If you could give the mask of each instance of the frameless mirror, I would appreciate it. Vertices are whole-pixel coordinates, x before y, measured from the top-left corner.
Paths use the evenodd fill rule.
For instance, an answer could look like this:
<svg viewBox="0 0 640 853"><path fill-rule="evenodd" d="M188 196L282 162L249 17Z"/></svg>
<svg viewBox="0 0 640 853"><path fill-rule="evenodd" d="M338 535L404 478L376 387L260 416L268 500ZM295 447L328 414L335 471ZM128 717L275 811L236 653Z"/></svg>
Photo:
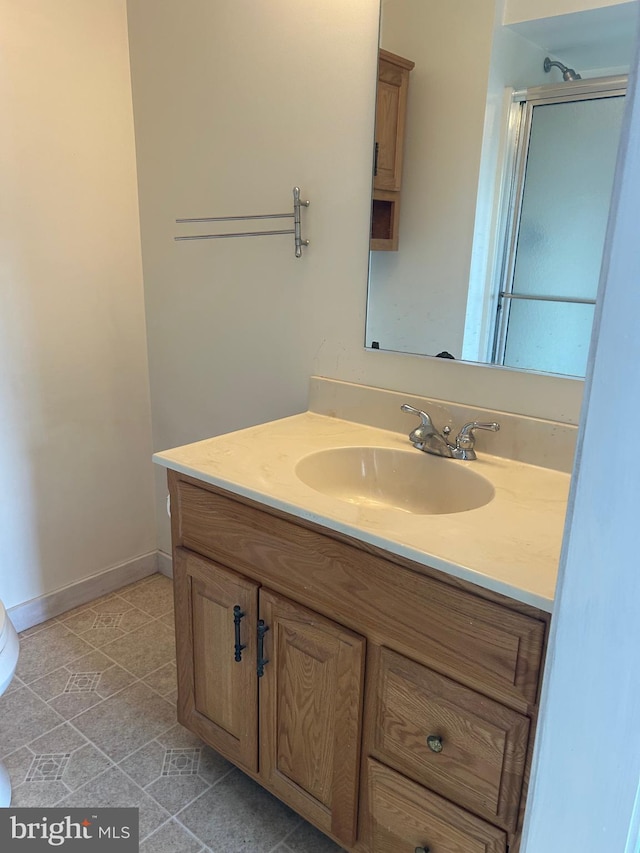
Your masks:
<svg viewBox="0 0 640 853"><path fill-rule="evenodd" d="M540 17L538 0L382 0L371 251L365 346L375 348L569 375L584 374L622 117L627 71L634 45L638 3L589 0L570 4L557 0L557 13Z"/></svg>

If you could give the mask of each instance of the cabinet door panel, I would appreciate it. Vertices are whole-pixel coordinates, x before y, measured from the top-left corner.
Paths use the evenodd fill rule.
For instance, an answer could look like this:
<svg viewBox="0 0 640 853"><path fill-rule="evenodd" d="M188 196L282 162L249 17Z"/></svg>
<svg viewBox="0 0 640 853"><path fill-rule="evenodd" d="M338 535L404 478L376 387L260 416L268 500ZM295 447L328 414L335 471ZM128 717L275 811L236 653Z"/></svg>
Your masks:
<svg viewBox="0 0 640 853"><path fill-rule="evenodd" d="M506 853L506 834L381 764L369 759L367 767L371 817L372 853L413 853L417 850L427 850L431 853Z"/></svg>
<svg viewBox="0 0 640 853"><path fill-rule="evenodd" d="M255 627L257 620L257 584L208 560L177 548L175 563L177 625L176 640L179 662L179 720L228 758L248 770L257 771L257 696ZM243 617L240 622L240 639L246 647L242 650L240 662L235 660L235 639L234 608L240 606Z"/></svg>
<svg viewBox="0 0 640 853"><path fill-rule="evenodd" d="M378 80L376 104L376 134L377 152L376 173L374 177L374 189L399 191L401 187L405 121L410 68L411 70L415 63L384 51L380 51L378 67Z"/></svg>
<svg viewBox="0 0 640 853"><path fill-rule="evenodd" d="M377 143L378 147L376 176L374 186L398 191L399 187L395 176L398 138L397 129L399 121L398 113L399 107L399 86L380 79L378 83L376 114Z"/></svg>
<svg viewBox="0 0 640 853"><path fill-rule="evenodd" d="M350 631L280 596L263 590L260 599L260 615L269 628L265 638L265 657L269 659L260 686L261 775L266 786L323 830L349 845L355 841L355 834L364 666L364 639Z"/></svg>

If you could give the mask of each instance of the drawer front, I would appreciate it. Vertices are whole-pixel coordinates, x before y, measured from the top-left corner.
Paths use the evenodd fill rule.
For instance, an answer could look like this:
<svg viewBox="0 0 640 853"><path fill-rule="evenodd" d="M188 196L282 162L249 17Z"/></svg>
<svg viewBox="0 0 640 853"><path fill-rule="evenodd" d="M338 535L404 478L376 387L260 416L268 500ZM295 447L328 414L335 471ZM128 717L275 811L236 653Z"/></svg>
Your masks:
<svg viewBox="0 0 640 853"><path fill-rule="evenodd" d="M172 504L179 517L174 529L181 544L272 586L272 587L382 644L390 645L454 679L525 712L536 703L546 624L450 585L405 568L310 529L176 478Z"/></svg>
<svg viewBox="0 0 640 853"><path fill-rule="evenodd" d="M528 740L529 719L428 669L385 648L371 651L372 666L377 685L372 732L372 752L380 759L446 797L509 830L514 830L517 822Z"/></svg>
<svg viewBox="0 0 640 853"><path fill-rule="evenodd" d="M506 853L506 836L504 832L488 824L390 769L370 759L368 763L368 789L371 821L370 832L372 853L413 853L418 850L433 853Z"/></svg>

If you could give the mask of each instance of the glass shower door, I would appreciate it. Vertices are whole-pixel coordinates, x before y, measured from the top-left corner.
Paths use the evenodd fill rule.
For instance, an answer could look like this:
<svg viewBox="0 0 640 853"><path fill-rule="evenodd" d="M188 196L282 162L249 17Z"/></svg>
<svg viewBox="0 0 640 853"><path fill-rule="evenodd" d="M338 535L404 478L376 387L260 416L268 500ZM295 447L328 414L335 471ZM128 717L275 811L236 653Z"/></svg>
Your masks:
<svg viewBox="0 0 640 853"><path fill-rule="evenodd" d="M525 105L530 112L523 123L530 132L520 143L526 146L524 175L521 181L521 199L513 206L516 211L506 283L500 294L493 361L512 367L581 376L585 373L624 106L624 94Z"/></svg>

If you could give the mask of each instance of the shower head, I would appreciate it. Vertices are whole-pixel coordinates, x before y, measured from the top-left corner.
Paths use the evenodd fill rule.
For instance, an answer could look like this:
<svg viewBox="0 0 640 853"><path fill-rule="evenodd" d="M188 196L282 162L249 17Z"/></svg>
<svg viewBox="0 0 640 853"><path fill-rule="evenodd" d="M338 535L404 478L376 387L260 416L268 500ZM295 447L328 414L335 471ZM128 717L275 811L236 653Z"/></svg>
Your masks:
<svg viewBox="0 0 640 853"><path fill-rule="evenodd" d="M546 57L544 61L544 71L548 73L551 69L554 66L558 67L562 73L564 81L574 81L582 79L580 74L573 69L569 68L561 63L550 59L550 57Z"/></svg>

